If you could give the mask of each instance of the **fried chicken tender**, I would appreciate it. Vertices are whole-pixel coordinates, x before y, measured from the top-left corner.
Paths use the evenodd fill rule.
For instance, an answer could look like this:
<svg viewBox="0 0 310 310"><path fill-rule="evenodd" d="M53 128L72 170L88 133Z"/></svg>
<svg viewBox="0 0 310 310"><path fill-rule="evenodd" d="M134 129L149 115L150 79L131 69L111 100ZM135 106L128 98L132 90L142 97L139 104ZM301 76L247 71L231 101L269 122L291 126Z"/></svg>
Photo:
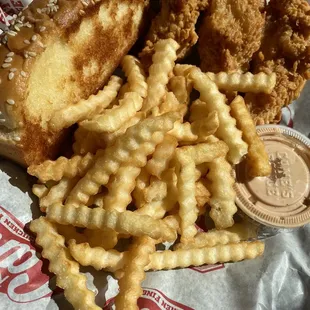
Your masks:
<svg viewBox="0 0 310 310"><path fill-rule="evenodd" d="M247 70L250 61L254 53L259 49L263 32L265 20L265 14L261 12L264 7L264 0L212 0L209 10L205 14L202 24L199 30L198 50L200 55L201 64L200 66L203 71L209 71L217 73L223 71L229 72L239 70Z"/></svg>
<svg viewBox="0 0 310 310"><path fill-rule="evenodd" d="M281 119L281 109L289 104L294 100L298 98L305 84L306 80L310 78L310 7L306 0L271 0L267 8L267 18L265 31L260 50L253 58L252 67L253 73L262 72L270 73L275 72L277 76L277 81L274 90L269 94L246 94L245 100L252 117L257 125L273 123L278 123Z"/></svg>
<svg viewBox="0 0 310 310"><path fill-rule="evenodd" d="M161 12L153 19L151 27L147 35L144 49L140 54L141 61L146 68L151 64L152 57L154 50L154 45L158 40L172 38L180 45L177 55L178 59L182 59L189 52L191 47L196 44L198 37L197 33L195 31L195 26L201 10L205 10L208 6L209 0L163 0L161 3Z"/></svg>

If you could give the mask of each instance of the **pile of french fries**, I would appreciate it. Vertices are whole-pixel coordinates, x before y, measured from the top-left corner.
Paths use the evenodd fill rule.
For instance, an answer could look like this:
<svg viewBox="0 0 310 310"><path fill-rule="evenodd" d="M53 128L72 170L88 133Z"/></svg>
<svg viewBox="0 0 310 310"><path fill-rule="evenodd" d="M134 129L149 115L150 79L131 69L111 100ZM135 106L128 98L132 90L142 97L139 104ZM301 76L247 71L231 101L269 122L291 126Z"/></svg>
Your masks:
<svg viewBox="0 0 310 310"><path fill-rule="evenodd" d="M265 246L261 241L248 242L248 234L242 224L234 224L234 214L238 211L235 202L234 179L231 172L234 165L245 159L252 177L270 175L271 169L267 155L243 99L237 92L271 92L276 82L275 74L205 73L195 66L175 64L178 45L173 39L159 41L156 45L151 66L147 77L138 59L129 55L123 57L122 66L127 81L113 75L104 89L88 99L58 111L50 121L49 126L56 129L78 124L73 147L74 153L72 158L61 157L56 160L29 167L28 172L40 180L33 187L34 194L39 197L40 208L45 215L31 222L30 228L36 235L36 242L42 249L42 256L49 260L49 270L56 275L58 286L64 289L65 296L76 309L101 309L95 303L95 294L86 287L86 278L79 270L80 265L111 272L119 279L119 293L115 298L116 309L137 309L137 300L142 293L141 285L147 270L159 270L245 260L262 255ZM205 232L198 232L195 224L199 215L210 215L216 228ZM121 239L128 239L129 246L121 252L114 249ZM170 242L173 250L157 251L156 244ZM201 96L192 103L191 94L194 88ZM236 95L232 102L228 102L226 93Z"/></svg>

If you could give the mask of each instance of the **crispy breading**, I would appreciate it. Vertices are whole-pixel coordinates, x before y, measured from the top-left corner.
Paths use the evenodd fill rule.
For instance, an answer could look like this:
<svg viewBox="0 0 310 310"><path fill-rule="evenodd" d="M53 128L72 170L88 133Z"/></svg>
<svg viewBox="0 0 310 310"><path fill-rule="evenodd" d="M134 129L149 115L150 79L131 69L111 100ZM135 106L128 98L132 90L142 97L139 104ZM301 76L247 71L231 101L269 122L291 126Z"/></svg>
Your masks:
<svg viewBox="0 0 310 310"><path fill-rule="evenodd" d="M166 0L161 2L161 12L153 19L151 27L147 35L144 49L142 51L139 56L141 57L141 62L148 68L150 64L154 49L154 44L161 39L173 38L180 46L178 53L178 59L183 58L189 52L191 47L197 42L198 36L195 31L195 25L199 16L200 10L205 10L208 6L209 0Z"/></svg>
<svg viewBox="0 0 310 310"><path fill-rule="evenodd" d="M278 122L281 118L281 108L286 106L299 97L306 81L310 76L309 70L310 64L310 7L306 0L294 0L290 1L280 0L272 0L267 8L267 18L265 31L260 50L253 58L252 69L253 73L262 72L275 72L277 76L277 81L274 90L269 94L246 94L245 99L246 103L256 124L265 124Z"/></svg>
<svg viewBox="0 0 310 310"><path fill-rule="evenodd" d="M203 22L199 30L198 50L200 55L201 63L201 69L204 71L209 71L217 73L221 71L229 72L241 69L248 70L248 65L254 53L259 49L265 21L265 15L261 11L264 6L264 1L260 0L213 0L209 10L205 14Z"/></svg>

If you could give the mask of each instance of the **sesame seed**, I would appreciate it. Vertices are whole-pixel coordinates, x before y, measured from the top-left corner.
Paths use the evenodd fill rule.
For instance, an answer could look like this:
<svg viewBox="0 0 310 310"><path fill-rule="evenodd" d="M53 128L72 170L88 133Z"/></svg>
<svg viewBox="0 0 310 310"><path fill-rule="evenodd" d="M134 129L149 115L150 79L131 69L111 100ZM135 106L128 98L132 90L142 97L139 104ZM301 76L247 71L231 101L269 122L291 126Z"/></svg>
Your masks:
<svg viewBox="0 0 310 310"><path fill-rule="evenodd" d="M8 76L8 79L11 80L13 79L15 74L12 72L10 72Z"/></svg>
<svg viewBox="0 0 310 310"><path fill-rule="evenodd" d="M32 57L38 56L37 55L37 53L35 52L30 51L29 53L28 51L28 55Z"/></svg>
<svg viewBox="0 0 310 310"><path fill-rule="evenodd" d="M85 11L83 10L81 10L79 11L80 15L85 15Z"/></svg>
<svg viewBox="0 0 310 310"><path fill-rule="evenodd" d="M3 65L2 63L2 68L7 68L11 66L11 63L4 63Z"/></svg>
<svg viewBox="0 0 310 310"><path fill-rule="evenodd" d="M40 15L42 12L43 11L39 8L37 8L37 11Z"/></svg>
<svg viewBox="0 0 310 310"><path fill-rule="evenodd" d="M40 32L44 32L46 29L46 27L44 26L42 26L39 28Z"/></svg>
<svg viewBox="0 0 310 310"><path fill-rule="evenodd" d="M6 32L8 33L6 34L9 34L11 36L16 36L17 32L13 31L14 30L10 30Z"/></svg>
<svg viewBox="0 0 310 310"><path fill-rule="evenodd" d="M21 16L20 20L23 22L25 18L25 16Z"/></svg>
<svg viewBox="0 0 310 310"><path fill-rule="evenodd" d="M30 42L31 41L27 40L22 41L26 44L30 44Z"/></svg>
<svg viewBox="0 0 310 310"><path fill-rule="evenodd" d="M14 29L18 32L20 31L20 28L16 25L14 25Z"/></svg>
<svg viewBox="0 0 310 310"><path fill-rule="evenodd" d="M12 62L13 58L11 57L7 57L4 61L5 63L9 63Z"/></svg>
<svg viewBox="0 0 310 310"><path fill-rule="evenodd" d="M7 103L10 105L14 105L15 103L16 102L12 99L7 99Z"/></svg>
<svg viewBox="0 0 310 310"><path fill-rule="evenodd" d="M26 77L27 77L27 75L25 71L21 71L20 74L21 76Z"/></svg>
<svg viewBox="0 0 310 310"><path fill-rule="evenodd" d="M22 15L22 11L21 10L18 14L18 16L21 16Z"/></svg>
<svg viewBox="0 0 310 310"><path fill-rule="evenodd" d="M40 41L38 41L38 44L41 48L45 48L44 44Z"/></svg>
<svg viewBox="0 0 310 310"><path fill-rule="evenodd" d="M88 5L88 3L82 0L83 1L81 1L84 6L87 7Z"/></svg>
<svg viewBox="0 0 310 310"><path fill-rule="evenodd" d="M14 52L10 52L5 56L7 57L11 57L15 55L15 53Z"/></svg>
<svg viewBox="0 0 310 310"><path fill-rule="evenodd" d="M12 72L16 72L17 70L17 68L12 68L8 71Z"/></svg>
<svg viewBox="0 0 310 310"><path fill-rule="evenodd" d="M31 39L32 41L36 41L37 40L37 36L35 35L33 35Z"/></svg>
<svg viewBox="0 0 310 310"><path fill-rule="evenodd" d="M21 138L18 136L14 137L13 140L15 140L17 142L21 141Z"/></svg>
<svg viewBox="0 0 310 310"><path fill-rule="evenodd" d="M28 21L25 25L26 27L31 28L32 28L32 26Z"/></svg>

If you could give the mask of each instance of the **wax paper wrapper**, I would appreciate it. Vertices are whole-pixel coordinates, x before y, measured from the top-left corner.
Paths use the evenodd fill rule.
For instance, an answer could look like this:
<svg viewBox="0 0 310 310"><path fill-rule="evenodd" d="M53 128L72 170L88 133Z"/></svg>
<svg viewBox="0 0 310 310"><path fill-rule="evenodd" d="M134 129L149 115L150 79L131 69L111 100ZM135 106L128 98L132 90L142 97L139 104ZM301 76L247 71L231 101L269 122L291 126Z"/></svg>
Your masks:
<svg viewBox="0 0 310 310"><path fill-rule="evenodd" d="M165 309L170 310L192 309L203 310L224 309L237 310L310 309L310 225L274 236L266 240L266 248L264 256L253 261L197 267L167 271L149 272L143 284L143 294L138 303L140 309L145 310ZM33 237L27 229L29 221L39 216L39 210L36 199L31 192L32 179L27 175L25 170L7 160L0 159L0 309L14 310L25 309L37 310L72 309L71 305L65 300L62 290L56 287L54 276L48 272L48 262L40 259L40 254L36 252ZM113 299L118 291L117 281L110 275L90 269L80 269L87 275L89 288L97 292L96 303L105 309L113 309ZM310 136L310 111L309 107L310 85L308 83L299 100L283 110L282 124L293 127L307 136ZM0 28L4 29L13 15L30 2L29 0L16 1L10 0L0 0Z"/></svg>

